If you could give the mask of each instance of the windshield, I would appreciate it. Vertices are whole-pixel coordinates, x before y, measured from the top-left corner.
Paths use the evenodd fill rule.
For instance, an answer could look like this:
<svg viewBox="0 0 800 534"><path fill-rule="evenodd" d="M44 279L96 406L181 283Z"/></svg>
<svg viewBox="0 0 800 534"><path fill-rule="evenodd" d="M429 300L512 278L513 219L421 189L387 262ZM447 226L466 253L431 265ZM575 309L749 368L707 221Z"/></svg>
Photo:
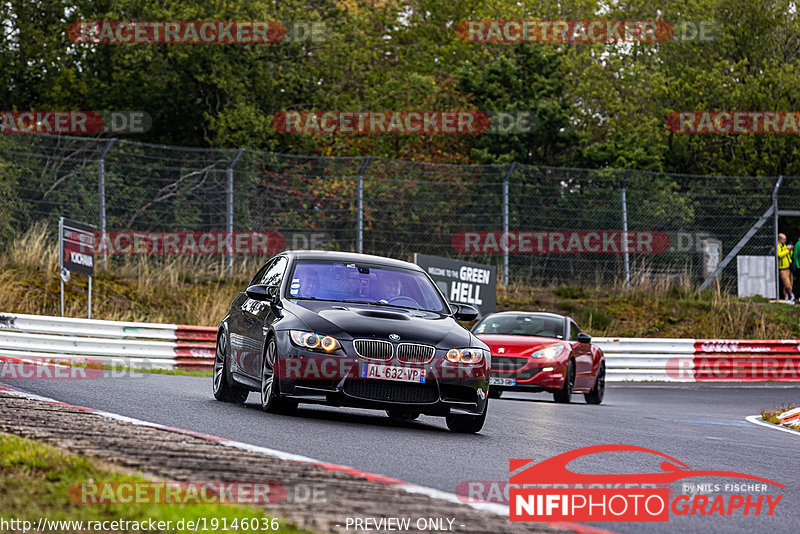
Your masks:
<svg viewBox="0 0 800 534"><path fill-rule="evenodd" d="M559 317L535 314L504 314L489 316L476 326L474 330L474 334L493 334L516 335L546 337L560 339L564 339L564 320Z"/></svg>
<svg viewBox="0 0 800 534"><path fill-rule="evenodd" d="M412 270L367 264L313 260L298 260L295 265L289 288L290 298L323 300L341 302L360 302L389 305L442 313L450 311L432 283L423 273Z"/></svg>

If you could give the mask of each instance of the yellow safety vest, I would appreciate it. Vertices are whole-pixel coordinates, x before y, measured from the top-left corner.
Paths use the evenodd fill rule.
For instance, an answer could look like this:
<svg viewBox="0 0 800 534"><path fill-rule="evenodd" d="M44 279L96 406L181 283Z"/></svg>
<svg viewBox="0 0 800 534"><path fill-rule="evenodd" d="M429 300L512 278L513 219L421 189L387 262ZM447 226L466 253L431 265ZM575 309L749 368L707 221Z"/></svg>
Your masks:
<svg viewBox="0 0 800 534"><path fill-rule="evenodd" d="M786 245L782 243L778 243L779 269L788 269L790 265L791 261L791 254Z"/></svg>

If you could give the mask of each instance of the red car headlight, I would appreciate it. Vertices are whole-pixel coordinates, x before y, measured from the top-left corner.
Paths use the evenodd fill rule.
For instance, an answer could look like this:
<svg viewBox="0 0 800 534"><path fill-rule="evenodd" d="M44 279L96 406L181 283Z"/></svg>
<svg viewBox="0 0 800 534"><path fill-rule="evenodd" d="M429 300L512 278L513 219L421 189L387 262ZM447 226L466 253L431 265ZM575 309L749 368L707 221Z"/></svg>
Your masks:
<svg viewBox="0 0 800 534"><path fill-rule="evenodd" d="M554 359L560 355L563 352L564 348L562 345L554 345L539 350L533 353L530 357L535 358L550 359Z"/></svg>

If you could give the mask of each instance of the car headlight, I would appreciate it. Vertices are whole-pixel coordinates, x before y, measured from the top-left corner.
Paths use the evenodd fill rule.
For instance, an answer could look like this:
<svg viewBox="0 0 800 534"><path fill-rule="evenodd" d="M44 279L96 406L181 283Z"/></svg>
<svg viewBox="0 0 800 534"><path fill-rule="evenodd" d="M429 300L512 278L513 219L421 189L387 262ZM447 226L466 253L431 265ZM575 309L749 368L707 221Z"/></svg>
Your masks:
<svg viewBox="0 0 800 534"><path fill-rule="evenodd" d="M480 363L487 356L484 349L476 348L460 348L456 349L452 349L448 350L445 356L446 360L452 363L458 363L473 364Z"/></svg>
<svg viewBox="0 0 800 534"><path fill-rule="evenodd" d="M331 352L341 347L340 343L333 337L311 332L291 330L290 335L292 342L296 345L303 348L322 350L326 352Z"/></svg>
<svg viewBox="0 0 800 534"><path fill-rule="evenodd" d="M539 350L530 355L534 358L553 359L559 356L563 351L564 347L561 345L556 345L548 347Z"/></svg>

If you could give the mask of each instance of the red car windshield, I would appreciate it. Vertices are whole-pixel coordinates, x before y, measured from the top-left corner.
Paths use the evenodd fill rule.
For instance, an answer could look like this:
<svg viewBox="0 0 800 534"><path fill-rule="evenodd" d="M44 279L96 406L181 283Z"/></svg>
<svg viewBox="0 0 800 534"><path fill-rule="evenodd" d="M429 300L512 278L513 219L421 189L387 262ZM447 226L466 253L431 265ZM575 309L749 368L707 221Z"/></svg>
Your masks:
<svg viewBox="0 0 800 534"><path fill-rule="evenodd" d="M489 316L474 328L474 334L490 334L531 336L564 339L564 322L562 318L545 315L529 314L504 314Z"/></svg>
<svg viewBox="0 0 800 534"><path fill-rule="evenodd" d="M422 273L413 270L368 264L360 264L315 260L300 260L295 265L289 288L289 298L322 300L341 302L359 302L388 305L449 314L449 309L430 280Z"/></svg>

